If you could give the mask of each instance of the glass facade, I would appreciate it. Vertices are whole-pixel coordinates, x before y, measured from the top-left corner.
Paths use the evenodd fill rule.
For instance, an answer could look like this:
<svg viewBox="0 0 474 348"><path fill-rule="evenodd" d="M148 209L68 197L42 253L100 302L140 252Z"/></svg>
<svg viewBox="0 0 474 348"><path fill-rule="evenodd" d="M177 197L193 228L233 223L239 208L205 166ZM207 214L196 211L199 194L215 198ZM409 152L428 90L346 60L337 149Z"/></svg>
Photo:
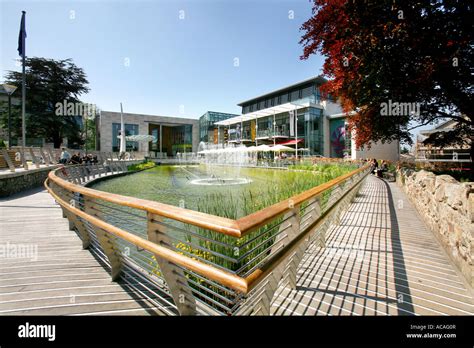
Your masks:
<svg viewBox="0 0 474 348"><path fill-rule="evenodd" d="M169 146L171 146L172 156L175 156L177 153L192 152L192 125L184 125L180 126L171 127L171 134ZM168 152L169 154L169 149Z"/></svg>
<svg viewBox="0 0 474 348"><path fill-rule="evenodd" d="M154 136L154 140L150 142L149 143L149 151L158 152L160 151L160 127L159 125L151 124L149 126L149 134L153 136Z"/></svg>
<svg viewBox="0 0 474 348"><path fill-rule="evenodd" d="M305 148L309 148L311 155L324 155L323 126L323 110L318 108L310 107L304 111L304 126Z"/></svg>
<svg viewBox="0 0 474 348"><path fill-rule="evenodd" d="M120 142L119 137L120 133L121 125L120 123L112 123L112 151L117 152L120 150ZM125 136L133 135L137 135L140 133L138 132L139 126L136 124L124 124L125 128ZM126 141L126 151L139 151L138 142L132 141Z"/></svg>
<svg viewBox="0 0 474 348"><path fill-rule="evenodd" d="M311 98L314 103L319 103L321 100L320 86L313 82L307 82L309 83L292 88L291 87L285 90L279 92L271 93L267 95L241 104L243 114L249 113L290 102L294 102L303 99ZM331 101L333 101L332 97L329 94L326 98Z"/></svg>
<svg viewBox="0 0 474 348"><path fill-rule="evenodd" d="M269 116L259 118L256 120L247 121L242 124L238 123L227 127L227 131L229 135L229 141L240 140L248 143L257 140L258 144L264 144L283 143L289 141L295 140L296 132L295 128L292 135L290 132L290 116L288 112L284 112ZM323 155L324 151L323 132L323 110L315 107L308 107L298 110L298 127L297 132L299 143L298 148L308 148L310 155Z"/></svg>
<svg viewBox="0 0 474 348"><path fill-rule="evenodd" d="M193 125L189 124L179 125L161 125L161 135L160 132L160 124L149 124L149 133L155 137L154 141L149 142L149 151L154 152L156 154L160 152L165 153L169 156L175 156L177 153L192 152L192 129Z"/></svg>
<svg viewBox="0 0 474 348"><path fill-rule="evenodd" d="M334 98L330 95L323 96L320 89L321 84L325 83L324 78L316 77L241 103L242 114L255 113L257 118L260 110L272 111L268 108L276 107L280 105L287 104L284 108L275 108L276 114L258 118L246 122L240 127L245 130L250 128L251 143L264 144L285 144L295 148L297 137L299 149L306 148L305 154L324 156L329 153L334 157L342 157L350 147L350 141L345 135L347 130L343 119L341 124L332 124L335 128L331 130L333 134L328 150L324 148L324 129L325 125L321 101L326 100L334 103ZM289 125L293 117L289 111L281 112L280 109L288 109L288 103L294 104L295 109L298 108L297 124ZM232 139L236 125L233 124L229 127Z"/></svg>
<svg viewBox="0 0 474 348"><path fill-rule="evenodd" d="M214 123L220 121L233 117L237 116L239 115L233 114L224 113L216 112L209 111L200 117L199 122L199 133L200 141L205 142L213 142L213 139L211 137L214 130Z"/></svg>

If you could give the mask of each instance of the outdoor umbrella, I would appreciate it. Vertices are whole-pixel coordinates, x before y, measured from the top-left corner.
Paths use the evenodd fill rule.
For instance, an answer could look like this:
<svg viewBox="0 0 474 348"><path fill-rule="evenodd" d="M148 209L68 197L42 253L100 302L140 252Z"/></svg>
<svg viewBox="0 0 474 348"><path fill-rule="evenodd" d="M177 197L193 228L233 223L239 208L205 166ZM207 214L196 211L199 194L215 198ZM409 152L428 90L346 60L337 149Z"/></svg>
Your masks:
<svg viewBox="0 0 474 348"><path fill-rule="evenodd" d="M271 148L271 150L275 152L279 152L284 151L289 152L293 152L297 151L293 148L287 146L281 145L277 145Z"/></svg>

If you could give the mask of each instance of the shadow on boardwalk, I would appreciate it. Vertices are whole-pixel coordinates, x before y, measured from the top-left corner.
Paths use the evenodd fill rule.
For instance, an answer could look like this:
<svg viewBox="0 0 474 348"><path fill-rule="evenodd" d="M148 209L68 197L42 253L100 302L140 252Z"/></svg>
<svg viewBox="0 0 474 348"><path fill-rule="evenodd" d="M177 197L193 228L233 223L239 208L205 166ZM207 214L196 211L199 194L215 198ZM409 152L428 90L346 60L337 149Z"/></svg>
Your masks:
<svg viewBox="0 0 474 348"><path fill-rule="evenodd" d="M0 200L0 218L2 222L0 237L0 244L18 244L36 246L36 256L23 258L5 258L0 264L0 315L146 315L163 313L154 302L158 289L145 281L137 274L125 269L124 277L117 282L112 282L107 261L96 251L83 250L81 240L74 232L70 231L67 220L62 217L62 211L49 194L42 187Z"/></svg>
<svg viewBox="0 0 474 348"><path fill-rule="evenodd" d="M436 240L398 187L371 176L341 220L341 224L331 229L328 234L326 248L322 249L313 245L307 251L298 271L297 289L292 290L284 286L279 288L273 302L272 313L279 315L410 315L418 314L435 315L472 315L474 311L472 292L467 288ZM61 210L45 190L35 190L28 193L0 200L2 227L0 244L15 243L38 245L37 259L4 259L0 265L0 315L146 315L163 313L162 303L155 302L159 289L143 280L139 273L131 269L125 269L124 276L117 282L111 282L106 259L100 253L82 249L82 244L78 236L69 230L67 220L62 218ZM171 307L167 307L169 314L175 313Z"/></svg>

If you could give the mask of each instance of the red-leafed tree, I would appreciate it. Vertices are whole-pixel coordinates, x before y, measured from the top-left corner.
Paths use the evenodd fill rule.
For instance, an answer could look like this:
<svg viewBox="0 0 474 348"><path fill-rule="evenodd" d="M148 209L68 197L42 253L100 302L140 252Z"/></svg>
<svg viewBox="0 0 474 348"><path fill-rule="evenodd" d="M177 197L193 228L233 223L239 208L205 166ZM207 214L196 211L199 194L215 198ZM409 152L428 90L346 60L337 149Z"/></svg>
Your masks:
<svg viewBox="0 0 474 348"><path fill-rule="evenodd" d="M397 1L389 0L367 1L347 0L314 0L313 16L302 25L304 52L301 58L305 59L316 52L326 56L323 72L330 81L323 86L323 91L339 97L345 111L356 110L356 114L349 118L350 127L356 127L356 146L368 145L373 141L388 141L398 139L408 143L412 142L410 130L417 126L435 123L441 120L452 119L457 120L457 126L451 131L432 137L435 145L442 146L454 143L471 145L471 159L474 155L473 134L474 117L473 108L473 81L472 68L474 40L472 27L473 9L470 1L440 0ZM381 110L389 102L417 106L419 110L413 109L400 115L388 117Z"/></svg>

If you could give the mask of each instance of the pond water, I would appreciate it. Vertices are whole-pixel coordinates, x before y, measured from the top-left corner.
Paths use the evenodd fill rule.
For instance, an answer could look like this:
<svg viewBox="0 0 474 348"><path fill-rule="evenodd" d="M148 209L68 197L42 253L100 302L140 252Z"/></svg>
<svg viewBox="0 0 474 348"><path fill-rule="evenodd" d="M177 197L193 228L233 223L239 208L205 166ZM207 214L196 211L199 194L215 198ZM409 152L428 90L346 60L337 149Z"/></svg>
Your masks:
<svg viewBox="0 0 474 348"><path fill-rule="evenodd" d="M354 167L333 165L316 167L310 166L309 170L293 170L258 168L197 165L193 166L161 166L128 175L109 178L92 185L97 190L156 201L233 219L240 218L323 183L354 169ZM266 233L259 237L260 229L243 237L242 241L219 233L206 230L172 219L164 218L162 222L173 245L180 252L192 257L200 257L224 268L236 271L251 259L256 263L267 254L263 252L272 241ZM100 207L104 221L147 239L147 221L145 211L120 206L103 202ZM118 244L121 251L150 273L159 274L157 263L148 252L120 239ZM235 257L235 245L246 245L240 252L245 253L252 250L245 258L237 262L228 260ZM208 239L223 242L209 244ZM263 229L271 230L271 225L266 225ZM277 225L279 221L275 220L271 224ZM243 242L252 240L247 244Z"/></svg>
<svg viewBox="0 0 474 348"><path fill-rule="evenodd" d="M329 172L292 171L277 169L234 167L196 165L194 166L157 166L151 169L129 175L104 180L92 185L93 189L129 196L146 199L231 218L238 218L292 196L303 191L327 181L347 171L343 169Z"/></svg>

